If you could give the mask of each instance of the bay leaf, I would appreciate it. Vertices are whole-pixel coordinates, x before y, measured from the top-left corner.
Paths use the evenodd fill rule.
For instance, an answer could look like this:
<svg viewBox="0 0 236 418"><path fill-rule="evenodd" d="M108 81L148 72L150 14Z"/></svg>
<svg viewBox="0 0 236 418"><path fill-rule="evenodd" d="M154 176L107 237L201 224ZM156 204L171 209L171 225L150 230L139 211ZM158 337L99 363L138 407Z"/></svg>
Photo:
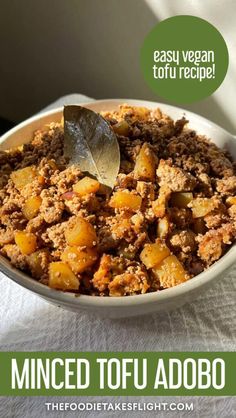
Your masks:
<svg viewBox="0 0 236 418"><path fill-rule="evenodd" d="M100 183L113 188L120 166L120 154L119 145L115 134L107 121L99 114L91 110L81 106L75 105L64 106L64 156L69 159L69 164L77 164L81 170L88 173L97 179Z"/></svg>

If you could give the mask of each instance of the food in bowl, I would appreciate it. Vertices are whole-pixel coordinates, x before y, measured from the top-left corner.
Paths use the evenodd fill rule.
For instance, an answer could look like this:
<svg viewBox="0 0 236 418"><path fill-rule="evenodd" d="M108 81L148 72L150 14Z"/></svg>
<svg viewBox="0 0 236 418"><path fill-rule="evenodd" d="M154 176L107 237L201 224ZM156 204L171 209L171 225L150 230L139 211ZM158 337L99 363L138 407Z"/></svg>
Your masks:
<svg viewBox="0 0 236 418"><path fill-rule="evenodd" d="M206 138L187 128L187 121L183 118L175 122L158 109L154 110L122 105L118 111L103 113L103 117L108 121L117 136L120 148L121 160L120 169L115 186L111 193L95 179L80 170L76 165L68 167L63 155L64 139L63 123L52 123L36 132L31 142L19 148L0 152L1 173L0 188L0 252L17 268L28 273L35 279L52 288L82 294L102 296L125 296L160 291L187 281L209 267L223 255L236 238L236 184L235 165L227 151L220 149Z"/></svg>

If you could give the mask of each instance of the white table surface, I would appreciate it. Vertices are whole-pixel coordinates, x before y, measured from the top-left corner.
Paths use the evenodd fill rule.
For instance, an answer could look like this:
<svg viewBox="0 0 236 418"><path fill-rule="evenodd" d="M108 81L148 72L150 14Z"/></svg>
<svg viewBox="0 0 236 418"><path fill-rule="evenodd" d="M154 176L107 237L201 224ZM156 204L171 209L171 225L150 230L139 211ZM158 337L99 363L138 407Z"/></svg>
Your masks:
<svg viewBox="0 0 236 418"><path fill-rule="evenodd" d="M175 351L235 351L236 343L236 267L221 281L214 284L211 289L201 295L195 301L169 313L154 314L144 317L131 318L115 320L98 318L93 315L82 312L77 314L52 306L35 295L19 286L0 273L0 351L30 351L34 350L49 351ZM23 418L67 416L76 417L79 413L64 413L46 412L44 402L58 400L65 401L127 401L129 398L101 398L97 397L81 398L31 398L0 398L0 417L8 418L25 417ZM184 398L176 398L131 397L130 401L186 401L194 403L194 412L177 413L159 413L157 417L185 417L189 416L201 418L236 417L236 407L235 398L226 397ZM84 96L74 94L63 98L49 106L56 107L65 103L80 103L88 99ZM121 417L124 413L87 412L79 415L85 417L106 417L110 416ZM154 413L142 413L126 412L126 417L153 417Z"/></svg>

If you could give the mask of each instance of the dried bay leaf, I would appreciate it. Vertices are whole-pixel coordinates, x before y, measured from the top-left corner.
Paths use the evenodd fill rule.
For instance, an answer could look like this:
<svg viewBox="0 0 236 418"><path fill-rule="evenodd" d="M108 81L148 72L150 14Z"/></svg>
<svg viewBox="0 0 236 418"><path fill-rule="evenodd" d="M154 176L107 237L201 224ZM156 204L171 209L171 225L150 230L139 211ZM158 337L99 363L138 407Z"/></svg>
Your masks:
<svg viewBox="0 0 236 418"><path fill-rule="evenodd" d="M69 159L69 164L78 164L81 170L88 173L93 176L101 183L113 188L120 166L120 154L119 145L115 134L105 119L99 114L81 106L74 105L64 106L64 134L65 138L64 145L64 151L65 157Z"/></svg>

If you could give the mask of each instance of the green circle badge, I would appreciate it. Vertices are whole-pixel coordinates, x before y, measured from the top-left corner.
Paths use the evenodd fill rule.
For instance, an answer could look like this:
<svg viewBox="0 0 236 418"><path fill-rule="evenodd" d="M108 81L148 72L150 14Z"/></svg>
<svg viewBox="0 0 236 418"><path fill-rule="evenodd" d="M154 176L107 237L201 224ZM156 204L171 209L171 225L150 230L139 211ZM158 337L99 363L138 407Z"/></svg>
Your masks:
<svg viewBox="0 0 236 418"><path fill-rule="evenodd" d="M184 15L169 18L157 24L147 36L141 50L141 66L145 79L152 90L163 98L179 103L189 103L203 99L211 95L220 85L224 79L228 66L228 50L225 42L219 31L212 25L208 22L200 18L193 16Z"/></svg>

